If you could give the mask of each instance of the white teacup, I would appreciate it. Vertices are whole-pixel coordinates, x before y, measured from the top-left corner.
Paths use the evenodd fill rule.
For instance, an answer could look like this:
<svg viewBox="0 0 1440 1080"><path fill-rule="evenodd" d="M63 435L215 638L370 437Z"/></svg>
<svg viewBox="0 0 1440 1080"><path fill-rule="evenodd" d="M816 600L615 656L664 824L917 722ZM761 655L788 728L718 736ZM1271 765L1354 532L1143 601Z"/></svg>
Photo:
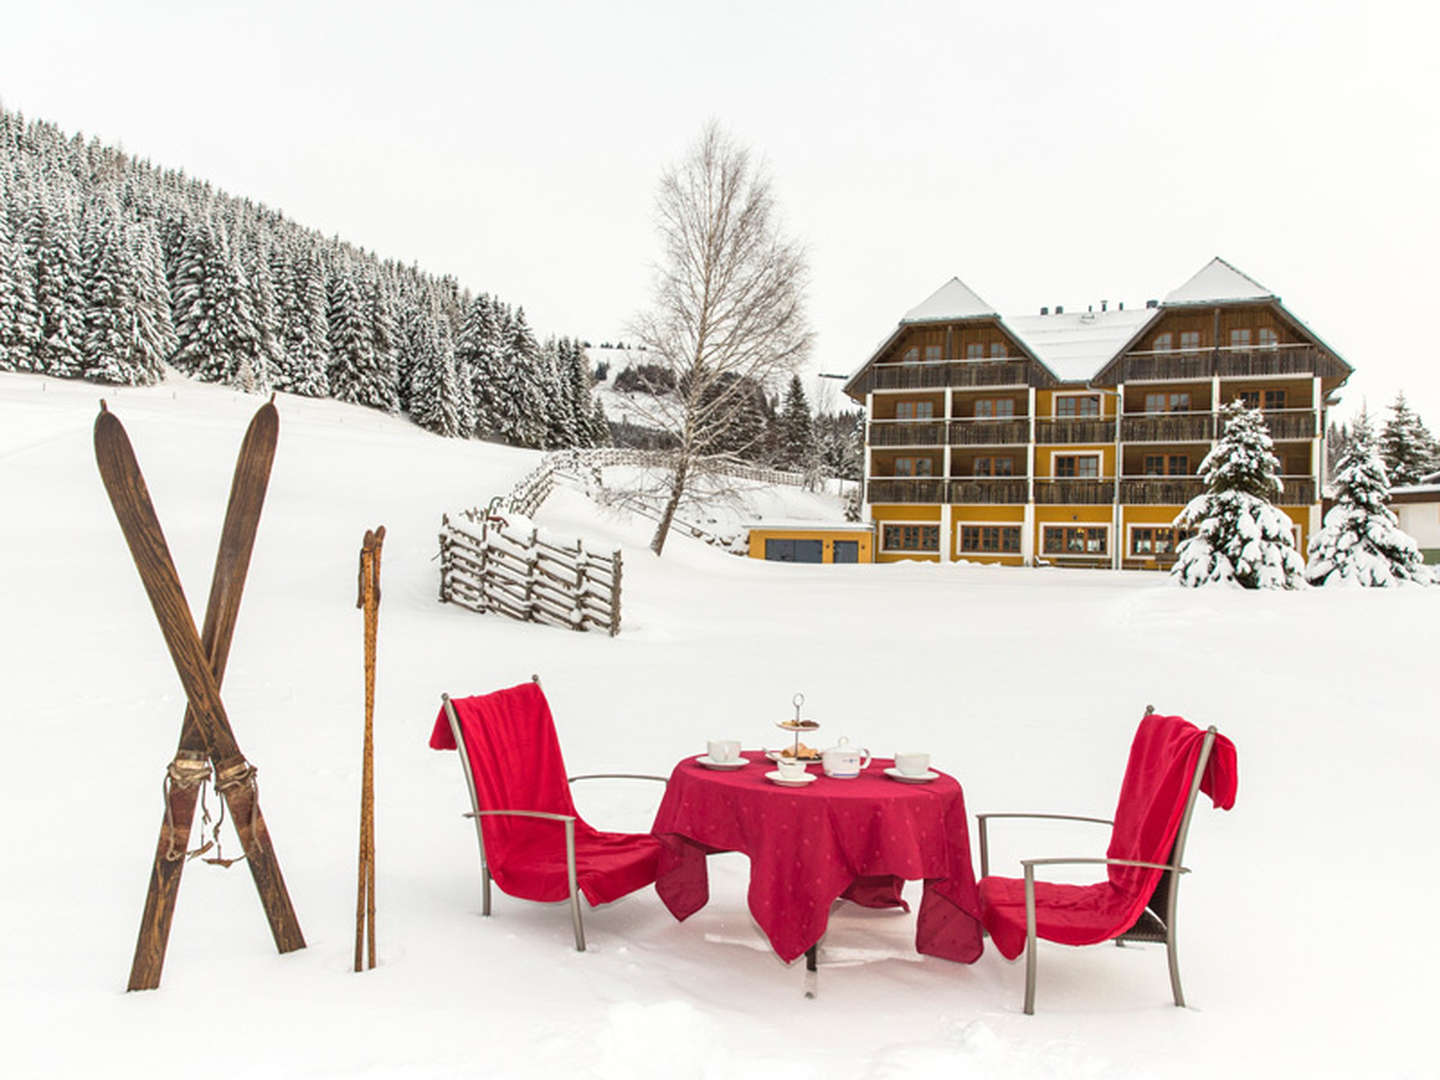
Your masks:
<svg viewBox="0 0 1440 1080"><path fill-rule="evenodd" d="M776 762L777 768L783 778L790 779L796 779L806 774L806 763L799 759L781 756Z"/></svg>
<svg viewBox="0 0 1440 1080"><path fill-rule="evenodd" d="M901 753L897 752L894 757L895 765L899 772L907 776L921 776L929 772L930 757L928 753L911 752Z"/></svg>
<svg viewBox="0 0 1440 1080"><path fill-rule="evenodd" d="M718 763L726 763L733 762L739 759L741 745L739 740L709 740L707 744L708 755L711 761Z"/></svg>

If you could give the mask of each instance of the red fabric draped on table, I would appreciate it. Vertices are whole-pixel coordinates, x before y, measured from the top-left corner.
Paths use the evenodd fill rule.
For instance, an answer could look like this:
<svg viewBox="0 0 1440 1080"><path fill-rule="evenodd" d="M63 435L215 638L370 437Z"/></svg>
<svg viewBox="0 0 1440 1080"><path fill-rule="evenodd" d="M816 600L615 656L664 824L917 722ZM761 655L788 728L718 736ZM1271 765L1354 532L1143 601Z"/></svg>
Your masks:
<svg viewBox="0 0 1440 1080"><path fill-rule="evenodd" d="M1166 863L1176 838L1206 732L1179 717L1151 715L1142 720L1135 736L1115 815L1107 857ZM1110 865L1106 881L1086 886L1035 882L1037 935L1048 940L1073 945L1093 944L1114 938L1132 926L1147 904L1163 871ZM985 925L1001 954L1013 960L1025 948L1026 928L1023 879L991 876L980 882L980 894ZM1217 734L1200 788L1218 809L1230 809L1234 804L1237 788L1236 751L1231 740Z"/></svg>
<svg viewBox="0 0 1440 1080"><path fill-rule="evenodd" d="M900 894L904 878L926 880L915 940L921 953L972 963L983 950L963 793L955 779L945 776L925 785L902 784L883 777L881 769L892 762L877 759L854 781L821 777L804 788L780 788L763 779L771 765L757 752L745 753L752 766L729 772L708 771L689 758L675 767L652 830L666 846L655 887L671 912L682 921L708 902L707 852L740 851L750 856L749 909L779 955L786 963L801 955L824 935L830 906L840 896L869 907L905 906Z"/></svg>
<svg viewBox="0 0 1440 1080"><path fill-rule="evenodd" d="M579 819L572 799L551 713L541 688L533 682L477 697L452 700L468 750L480 808L540 811L575 816L577 885L592 905L615 900L654 881L660 850L658 842L649 835L601 832ZM560 901L569 896L563 823L550 820L487 815L482 821L486 859L495 882L506 894L535 901ZM430 746L435 749L457 748L443 707L432 731Z"/></svg>

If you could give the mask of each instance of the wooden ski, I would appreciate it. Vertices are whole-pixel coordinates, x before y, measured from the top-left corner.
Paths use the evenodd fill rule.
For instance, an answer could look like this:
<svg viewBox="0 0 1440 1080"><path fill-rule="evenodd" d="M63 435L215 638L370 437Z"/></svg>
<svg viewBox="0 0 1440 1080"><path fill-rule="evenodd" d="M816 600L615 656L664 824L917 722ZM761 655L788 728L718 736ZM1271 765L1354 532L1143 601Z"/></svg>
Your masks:
<svg viewBox="0 0 1440 1080"><path fill-rule="evenodd" d="M274 451L279 419L272 404L262 408L248 431L237 466L219 550L202 645L147 488L122 424L103 404L93 434L100 473L181 680L189 703L171 778L209 757L214 761L217 789L225 800L246 856L278 950L284 954L305 945L258 802L254 769L239 751L217 688L224 671ZM172 783L128 989L150 989L158 986L183 860L172 857L187 846L198 784Z"/></svg>

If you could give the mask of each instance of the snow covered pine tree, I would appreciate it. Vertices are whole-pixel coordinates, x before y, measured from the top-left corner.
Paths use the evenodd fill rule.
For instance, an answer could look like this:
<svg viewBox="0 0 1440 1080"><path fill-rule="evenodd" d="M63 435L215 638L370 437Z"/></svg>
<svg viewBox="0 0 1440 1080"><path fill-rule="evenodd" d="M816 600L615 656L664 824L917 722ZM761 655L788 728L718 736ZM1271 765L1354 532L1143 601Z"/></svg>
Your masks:
<svg viewBox="0 0 1440 1080"><path fill-rule="evenodd" d="M1199 473L1208 489L1191 501L1175 520L1175 526L1195 530L1179 547L1171 574L1182 586L1197 587L1214 582L1232 581L1246 588L1295 588L1303 583L1304 563L1294 545L1291 519L1270 503L1282 490L1271 440L1260 410L1246 408L1239 400L1220 410L1221 436L1199 467Z"/></svg>
<svg viewBox="0 0 1440 1080"><path fill-rule="evenodd" d="M1432 583L1431 571L1425 566L1416 541L1399 528L1396 516L1387 506L1389 483L1375 433L1364 413L1355 423L1335 477L1336 503L1325 517L1324 528L1311 539L1306 576L1311 585L1350 584L1381 587L1402 582Z"/></svg>
<svg viewBox="0 0 1440 1080"><path fill-rule="evenodd" d="M1390 406L1391 416L1385 425L1379 439L1379 447L1390 482L1398 486L1420 483L1423 476L1437 467L1437 450L1435 440L1419 416L1410 408L1402 390Z"/></svg>

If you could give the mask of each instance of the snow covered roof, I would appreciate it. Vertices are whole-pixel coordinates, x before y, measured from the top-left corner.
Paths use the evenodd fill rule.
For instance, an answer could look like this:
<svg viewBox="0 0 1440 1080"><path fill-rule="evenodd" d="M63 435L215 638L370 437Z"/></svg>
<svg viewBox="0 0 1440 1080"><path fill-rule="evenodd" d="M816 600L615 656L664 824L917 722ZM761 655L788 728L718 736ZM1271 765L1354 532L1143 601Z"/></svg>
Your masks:
<svg viewBox="0 0 1440 1080"><path fill-rule="evenodd" d="M1279 299L1272 292L1219 257L1215 257L1187 281L1165 297L1164 302L1166 306L1236 301Z"/></svg>
<svg viewBox="0 0 1440 1080"><path fill-rule="evenodd" d="M774 519L772 520L756 520L743 522L742 527L751 531L777 531L848 532L867 533L872 531L871 525L859 522L794 519Z"/></svg>
<svg viewBox="0 0 1440 1080"><path fill-rule="evenodd" d="M902 324L919 322L952 320L996 315L996 311L957 277L953 277L920 304L906 312L901 320Z"/></svg>
<svg viewBox="0 0 1440 1080"><path fill-rule="evenodd" d="M1060 380L1068 382L1088 381L1133 337L1159 313L1158 309L1132 308L1133 309L1011 317L1004 318L1004 323Z"/></svg>

